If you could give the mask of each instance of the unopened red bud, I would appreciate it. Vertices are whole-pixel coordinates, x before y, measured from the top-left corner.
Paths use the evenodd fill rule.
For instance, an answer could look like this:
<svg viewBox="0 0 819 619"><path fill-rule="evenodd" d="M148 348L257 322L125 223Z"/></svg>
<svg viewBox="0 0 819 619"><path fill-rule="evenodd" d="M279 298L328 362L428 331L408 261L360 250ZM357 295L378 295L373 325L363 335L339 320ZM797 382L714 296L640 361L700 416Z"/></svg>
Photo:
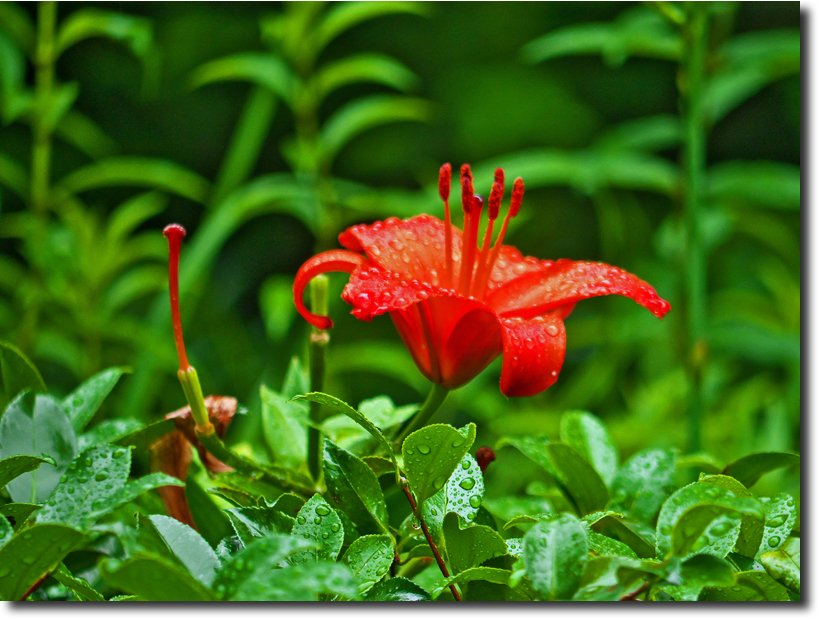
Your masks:
<svg viewBox="0 0 819 619"><path fill-rule="evenodd" d="M483 446L476 451L475 456L482 473L484 473L491 462L495 461L496 456L493 450L487 446Z"/></svg>
<svg viewBox="0 0 819 619"><path fill-rule="evenodd" d="M452 171L450 163L446 163L440 168L439 177L439 194L442 200L446 201L449 197L451 188L451 173Z"/></svg>
<svg viewBox="0 0 819 619"><path fill-rule="evenodd" d="M515 217L520 210L524 191L524 182L519 176L514 182L510 207L510 217Z"/></svg>

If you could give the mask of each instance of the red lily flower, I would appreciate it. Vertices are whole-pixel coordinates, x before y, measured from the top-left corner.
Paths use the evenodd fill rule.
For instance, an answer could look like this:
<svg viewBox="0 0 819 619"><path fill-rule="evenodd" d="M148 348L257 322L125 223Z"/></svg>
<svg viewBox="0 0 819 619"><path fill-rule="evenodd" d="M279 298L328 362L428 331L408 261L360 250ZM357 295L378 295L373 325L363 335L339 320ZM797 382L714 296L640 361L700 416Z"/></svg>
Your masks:
<svg viewBox="0 0 819 619"><path fill-rule="evenodd" d="M341 298L353 306L352 314L363 321L388 312L420 371L431 381L451 390L466 384L500 354L504 354L500 388L506 396L532 396L548 388L557 380L565 356L566 336L563 320L570 314L578 300L613 293L631 298L661 319L672 307L649 284L618 268L601 263L564 260L551 261L522 256L516 248L502 244L509 220L518 214L525 186L519 177L514 184L510 207L494 245L490 248L494 222L498 217L504 190L504 170L497 169L488 202L488 222L481 246L477 243L483 199L473 193L470 166L462 165L461 174L464 232L452 226L449 205L451 167L447 163L440 169L439 192L445 204L445 222L425 214L405 220L391 218L374 224L352 226L338 237L345 250L327 251L308 260L297 273L294 286L296 308L308 322L321 329L333 327L330 318L309 313L301 298L310 279L327 271L340 271L352 274Z"/></svg>

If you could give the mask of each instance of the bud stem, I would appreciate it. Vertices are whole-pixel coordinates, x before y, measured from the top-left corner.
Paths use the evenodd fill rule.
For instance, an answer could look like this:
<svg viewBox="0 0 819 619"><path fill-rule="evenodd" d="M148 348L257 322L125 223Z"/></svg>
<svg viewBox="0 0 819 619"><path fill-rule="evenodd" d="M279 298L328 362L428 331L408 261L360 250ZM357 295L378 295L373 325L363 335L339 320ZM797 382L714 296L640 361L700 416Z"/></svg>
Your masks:
<svg viewBox="0 0 819 619"><path fill-rule="evenodd" d="M326 351L330 339L328 331L313 327L310 337L309 350L310 380L310 387L312 391L322 391L326 368ZM311 423L308 429L308 451L307 456L309 470L314 481L318 481L320 476L322 457L320 450L321 437L318 426L321 421L321 404L314 402L310 402L310 417ZM310 290L311 310L314 314L325 316L329 313L328 303L329 293L329 279L324 275L318 275L310 281Z"/></svg>

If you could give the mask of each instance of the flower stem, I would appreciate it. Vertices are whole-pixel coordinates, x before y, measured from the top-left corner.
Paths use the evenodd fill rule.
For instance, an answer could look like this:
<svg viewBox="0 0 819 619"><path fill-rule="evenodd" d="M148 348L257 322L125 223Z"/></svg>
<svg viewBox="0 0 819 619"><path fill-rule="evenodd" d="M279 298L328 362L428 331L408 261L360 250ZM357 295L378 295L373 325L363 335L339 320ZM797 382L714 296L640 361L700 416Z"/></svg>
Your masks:
<svg viewBox="0 0 819 619"><path fill-rule="evenodd" d="M432 551L436 561L442 574L445 578L449 578L450 575L424 520L423 520L408 484L404 483L402 489L408 500L412 509L414 515L420 523L423 532ZM460 594L454 584L450 584L449 587L454 597L458 601L462 601Z"/></svg>
<svg viewBox="0 0 819 619"><path fill-rule="evenodd" d="M329 332L313 327L310 337L309 352L310 376L310 387L312 391L322 391L324 381L326 365L326 351L330 339ZM308 428L308 451L307 455L309 471L314 480L318 481L320 476L322 456L320 449L320 432L317 425L321 422L321 404L316 402L310 402L310 418L311 424ZM328 278L321 274L310 281L311 310L315 314L323 316L328 315Z"/></svg>
<svg viewBox="0 0 819 619"><path fill-rule="evenodd" d="M56 2L49 1L38 4L38 23L36 45L34 53L35 79L34 110L32 126L33 136L31 183L31 205L37 215L43 216L46 212L48 199L51 156L51 134L53 130L52 123L47 122L48 112L47 107L51 104L54 76L55 53L54 36L56 24Z"/></svg>
<svg viewBox="0 0 819 619"><path fill-rule="evenodd" d="M692 391L688 414L688 449L692 452L700 451L700 432L702 409L702 375L707 351L706 332L706 278L707 274L706 253L701 233L703 207L702 200L706 161L706 121L703 108L705 71L709 33L707 3L691 3L684 28L686 49L682 68L683 99L685 104L684 131L685 216L688 235L686 285L688 300L688 319L687 323L689 354L692 382Z"/></svg>
<svg viewBox="0 0 819 619"><path fill-rule="evenodd" d="M437 411L447 396L450 391L439 384L435 383L422 406L402 432L396 442L400 446L407 437L413 432L427 424Z"/></svg>

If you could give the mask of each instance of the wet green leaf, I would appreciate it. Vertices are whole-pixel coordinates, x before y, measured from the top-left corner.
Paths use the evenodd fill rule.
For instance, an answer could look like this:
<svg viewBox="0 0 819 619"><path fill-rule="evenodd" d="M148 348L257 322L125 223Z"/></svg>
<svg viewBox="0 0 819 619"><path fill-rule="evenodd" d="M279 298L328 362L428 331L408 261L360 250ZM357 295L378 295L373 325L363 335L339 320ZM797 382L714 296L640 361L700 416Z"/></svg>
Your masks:
<svg viewBox="0 0 819 619"><path fill-rule="evenodd" d="M704 587L726 587L734 584L735 580L734 570L726 560L704 554L694 556L683 563L681 574L682 584L676 585L664 585L659 587L676 601L696 601Z"/></svg>
<svg viewBox="0 0 819 619"><path fill-rule="evenodd" d="M741 572L736 575L736 582L733 586L725 587L711 587L705 588L699 597L699 601L729 601L733 602L746 601L788 601L789 597L786 589L774 580L765 572Z"/></svg>
<svg viewBox="0 0 819 619"><path fill-rule="evenodd" d="M341 520L336 511L318 494L314 494L299 511L292 532L293 536L300 537L313 542L317 547L313 550L307 550L291 558L292 563L296 564L308 561L335 560L340 552L344 539L344 533Z"/></svg>
<svg viewBox="0 0 819 619"><path fill-rule="evenodd" d="M454 428L444 424L434 424L425 427L409 435L403 443L402 450L404 465L409 483L420 509L427 499L441 490L472 445L475 439L475 424L469 424L466 437Z"/></svg>
<svg viewBox="0 0 819 619"><path fill-rule="evenodd" d="M761 554L778 549L788 538L796 523L797 517L797 510L793 498L784 492L774 498L763 500L766 517L763 535L756 554L758 560Z"/></svg>
<svg viewBox="0 0 819 619"><path fill-rule="evenodd" d="M4 459L16 455L40 455L45 454L55 460L56 466L42 467L17 477L8 484L8 490L14 502L44 502L58 483L61 476L77 453L76 438L67 416L59 401L49 395L41 394L31 397L22 394L11 402L0 420L0 458Z"/></svg>
<svg viewBox="0 0 819 619"><path fill-rule="evenodd" d="M41 464L56 465L55 461L49 457L40 457L25 455L17 455L0 460L0 490L4 487L11 481L24 473L33 471L40 467Z"/></svg>
<svg viewBox="0 0 819 619"><path fill-rule="evenodd" d="M545 447L546 453L564 489L572 498L580 512L581 516L604 508L609 499L609 494L604 482L591 465L570 446L559 443L552 443Z"/></svg>
<svg viewBox="0 0 819 619"><path fill-rule="evenodd" d="M673 487L673 478L675 470L674 455L667 450L652 449L638 453L623 464L612 482L612 504L614 509L623 511L638 519L648 522L652 520Z"/></svg>
<svg viewBox="0 0 819 619"><path fill-rule="evenodd" d="M13 601L20 600L35 583L57 567L66 555L78 546L84 537L82 533L73 528L57 524L42 524L38 523L19 532L0 548L0 599Z"/></svg>
<svg viewBox="0 0 819 619"><path fill-rule="evenodd" d="M88 601L104 601L104 597L90 585L84 578L76 577L66 568L63 563L50 575L56 580L81 597L81 600Z"/></svg>
<svg viewBox="0 0 819 619"><path fill-rule="evenodd" d="M91 420L104 400L114 387L122 375L130 370L126 368L114 367L99 373L87 380L70 394L64 398L62 404L67 413L75 432L81 431Z"/></svg>
<svg viewBox="0 0 819 619"><path fill-rule="evenodd" d="M255 539L277 534L282 535L290 534L295 522L294 518L273 507L242 507L225 510L237 535L245 546L251 544Z"/></svg>
<svg viewBox="0 0 819 619"><path fill-rule="evenodd" d="M455 575L472 567L476 567L493 558L505 555L507 551L506 543L497 532L487 526L473 525L462 528L460 518L456 513L448 513L444 519L443 531L448 562Z"/></svg>
<svg viewBox="0 0 819 619"><path fill-rule="evenodd" d="M302 402L286 400L284 397L262 385L261 390L263 434L272 454L274 462L283 466L297 468L305 462L306 454L308 407Z"/></svg>
<svg viewBox="0 0 819 619"><path fill-rule="evenodd" d="M766 473L780 468L799 464L800 456L794 453L778 452L767 452L747 455L732 462L725 468L722 474L735 478L747 488L752 486Z"/></svg>
<svg viewBox="0 0 819 619"><path fill-rule="evenodd" d="M428 592L411 580L401 577L395 577L383 581L377 584L363 596L363 600L368 601L378 601L382 602L393 601L430 601L431 598Z"/></svg>
<svg viewBox="0 0 819 619"><path fill-rule="evenodd" d="M801 545L800 538L788 538L778 549L763 553L759 559L769 576L792 591L800 594L801 576Z"/></svg>
<svg viewBox="0 0 819 619"><path fill-rule="evenodd" d="M191 575L206 587L212 583L218 570L221 566L220 562L213 550L197 531L187 525L167 516L153 515L147 518L157 530L173 553L189 571Z"/></svg>
<svg viewBox="0 0 819 619"><path fill-rule="evenodd" d="M596 416L584 411L571 411L563 414L560 423L560 440L570 446L594 467L607 486L611 485L618 467L618 452L605 426Z"/></svg>
<svg viewBox="0 0 819 619"><path fill-rule="evenodd" d="M741 521L741 529L734 548L734 552L750 557L755 556L760 548L760 544L762 540L764 527L764 519L749 515L743 515ZM719 486L731 492L739 498L753 498L753 494L734 478L722 475L714 475L710 476L701 476L700 483L711 483Z"/></svg>
<svg viewBox="0 0 819 619"><path fill-rule="evenodd" d="M153 423L134 431L116 440L115 444L122 446L132 446L138 449L147 449L158 440L171 432L176 431L176 425L172 419L163 419Z"/></svg>
<svg viewBox="0 0 819 619"><path fill-rule="evenodd" d="M434 600L442 593L448 589L451 584L459 584L463 585L475 581L481 581L505 585L508 583L511 573L509 570L490 567L474 567L463 571L446 579L437 586L432 595Z"/></svg>
<svg viewBox="0 0 819 619"><path fill-rule="evenodd" d="M383 493L377 478L371 469L359 458L325 439L324 443L323 460L324 479L326 483L330 502L338 508L344 511L362 533L388 533L388 515Z"/></svg>
<svg viewBox="0 0 819 619"><path fill-rule="evenodd" d="M108 419L97 424L90 430L79 436L77 440L78 446L78 451L82 452L84 450L97 445L116 442L139 431L145 427L143 423L135 419Z"/></svg>
<svg viewBox="0 0 819 619"><path fill-rule="evenodd" d="M637 555L629 546L622 542L601 534L595 532L591 530L587 530L587 538L590 551L595 553L599 556L624 556L637 559Z"/></svg>
<svg viewBox="0 0 819 619"><path fill-rule="evenodd" d="M13 520L15 530L19 530L22 526L34 512L40 509L41 505L26 503L8 503L0 506L0 515Z"/></svg>
<svg viewBox="0 0 819 619"><path fill-rule="evenodd" d="M341 561L349 567L358 584L358 593L363 595L388 573L394 560L394 550L392 538L388 535L368 535L356 539L348 548Z"/></svg>
<svg viewBox="0 0 819 619"><path fill-rule="evenodd" d="M524 537L523 559L527 575L535 589L547 600L563 600L570 599L579 586L585 569L588 556L588 544L585 529L577 518L569 514L561 514L549 520L542 521L533 526Z"/></svg>
<svg viewBox="0 0 819 619"><path fill-rule="evenodd" d="M245 580L230 599L236 601L317 601L320 596L327 595L355 598L357 594L357 585L347 565L323 562L305 563L283 569L274 569L259 578Z"/></svg>
<svg viewBox="0 0 819 619"><path fill-rule="evenodd" d="M484 492L484 484L482 474L476 460L471 454L467 453L455 469L444 488L427 500L422 509L424 519L436 539L440 536L444 518L447 513L453 512L459 515L467 522L473 522L478 515Z"/></svg>
<svg viewBox="0 0 819 619"><path fill-rule="evenodd" d="M656 545L658 556L674 556L685 559L697 554L709 554L723 558L731 551L739 536L742 516L746 515L761 521L764 517L763 505L754 498L740 498L718 485L698 482L684 487L673 494L664 504L658 516Z"/></svg>

